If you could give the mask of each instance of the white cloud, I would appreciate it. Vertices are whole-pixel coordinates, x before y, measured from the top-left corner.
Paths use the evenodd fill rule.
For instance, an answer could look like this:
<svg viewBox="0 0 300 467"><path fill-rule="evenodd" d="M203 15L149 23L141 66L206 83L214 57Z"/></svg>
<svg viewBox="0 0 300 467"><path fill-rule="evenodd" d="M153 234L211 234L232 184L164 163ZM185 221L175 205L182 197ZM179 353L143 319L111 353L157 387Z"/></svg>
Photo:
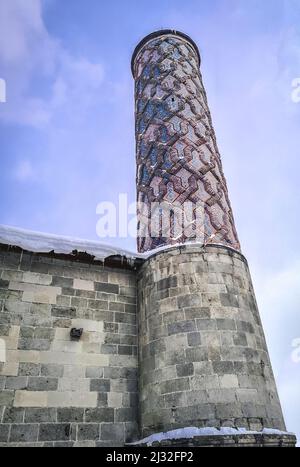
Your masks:
<svg viewBox="0 0 300 467"><path fill-rule="evenodd" d="M253 277L255 278L255 289L267 339L271 359L276 379L279 394L288 430L296 432L300 441L299 425L300 413L299 403L300 387L300 363L294 360L296 339L300 338L299 316L300 304L300 260L295 258L294 262L273 273L261 267L252 268Z"/></svg>
<svg viewBox="0 0 300 467"><path fill-rule="evenodd" d="M37 70L42 73L47 74L54 70L56 60L61 46L58 40L49 35L44 24L42 14L42 0L11 0L0 2L0 29L1 33L0 50L0 60L1 68L10 74L19 72L22 79L18 81L24 91L32 73Z"/></svg>
<svg viewBox="0 0 300 467"><path fill-rule="evenodd" d="M274 332L277 328L282 334L283 328L292 337L299 337L293 332L300 334L300 329L294 329L294 323L298 318L300 307L300 260L296 260L294 263L287 266L283 269L272 274L267 272L267 277L263 275L263 271L261 269L260 278L258 270L256 275L257 291L261 308L264 312L266 317L270 322L269 326L273 327Z"/></svg>
<svg viewBox="0 0 300 467"><path fill-rule="evenodd" d="M284 372L279 377L277 382L279 393L287 427L288 430L294 432L297 436L298 441L298 445L300 445L300 432L299 428L300 410L300 364L295 365L287 364Z"/></svg>
<svg viewBox="0 0 300 467"><path fill-rule="evenodd" d="M284 303L285 309L290 311L292 313L298 314L300 307L300 259L284 269L272 275L268 275L266 279L261 278L262 282L260 288L260 292L262 305L273 310L272 315L282 315L282 311L278 305ZM286 319L286 310L283 317Z"/></svg>
<svg viewBox="0 0 300 467"><path fill-rule="evenodd" d="M2 1L0 4L0 28L1 32L0 53L1 58L6 62L11 63L18 63L31 55L30 45L34 40L43 38L43 41L47 40L47 34L44 27L41 16L41 4L40 0L12 0L10 1Z"/></svg>
<svg viewBox="0 0 300 467"><path fill-rule="evenodd" d="M86 58L73 56L58 39L49 34L44 23L42 13L42 0L11 0L7 2L0 2L0 28L1 32L0 53L0 67L7 84L7 102L1 113L0 118L6 122L27 125L40 128L45 128L57 118L66 125L70 117L84 118L85 112L95 100L95 96L103 81L103 66L99 63L92 63ZM41 91L34 83L38 83L38 86L47 88L47 92ZM58 114L63 111L63 117Z"/></svg>
<svg viewBox="0 0 300 467"><path fill-rule="evenodd" d="M24 181L33 180L35 177L35 173L31 163L29 160L21 160L15 168L13 172L13 178L14 178L19 181L23 182Z"/></svg>
<svg viewBox="0 0 300 467"><path fill-rule="evenodd" d="M261 267L252 268L257 299L271 353L272 360L274 361L276 373L280 376L284 370L285 366L285 361L291 361L291 357L293 349L292 344L293 340L300 337L299 319L300 301L300 260L295 259L295 262L286 266L278 271L272 272Z"/></svg>
<svg viewBox="0 0 300 467"><path fill-rule="evenodd" d="M103 66L100 64L93 64L85 58L75 59L64 51L61 51L59 69L52 87L52 95L48 103L48 107L53 115L56 110L66 110L67 106L71 109L70 116L75 108L80 105L80 114L83 115L84 111L93 103L98 90L102 84L104 75Z"/></svg>

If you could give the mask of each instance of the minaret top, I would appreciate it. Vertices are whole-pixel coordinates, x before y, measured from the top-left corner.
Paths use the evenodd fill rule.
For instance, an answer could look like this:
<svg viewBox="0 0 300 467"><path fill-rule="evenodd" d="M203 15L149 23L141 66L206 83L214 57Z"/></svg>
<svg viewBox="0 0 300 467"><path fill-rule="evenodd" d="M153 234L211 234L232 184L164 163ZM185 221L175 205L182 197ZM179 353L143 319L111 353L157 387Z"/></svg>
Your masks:
<svg viewBox="0 0 300 467"><path fill-rule="evenodd" d="M134 62L137 55L146 43L153 39L166 35L171 35L183 38L186 41L191 45L196 53L197 57L198 57L199 65L200 67L201 59L199 51L199 50L195 42L186 34L182 32L176 30L168 29L160 29L162 30L155 31L149 34L142 39L135 48L135 49L132 56L131 63L131 68L133 76L134 76Z"/></svg>

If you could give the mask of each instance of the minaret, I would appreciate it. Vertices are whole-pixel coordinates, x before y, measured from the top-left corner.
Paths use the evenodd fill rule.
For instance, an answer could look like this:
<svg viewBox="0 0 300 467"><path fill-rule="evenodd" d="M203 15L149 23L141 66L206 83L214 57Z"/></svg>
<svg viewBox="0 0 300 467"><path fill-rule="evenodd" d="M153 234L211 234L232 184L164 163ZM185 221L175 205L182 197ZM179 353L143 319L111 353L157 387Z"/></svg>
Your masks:
<svg viewBox="0 0 300 467"><path fill-rule="evenodd" d="M138 223L138 250L150 254L140 270L138 278L140 424L141 437L173 429L188 427L234 427L261 432L266 428L286 431L247 262L240 249L225 179L200 71L200 55L196 44L185 34L172 30L161 30L148 35L137 45L132 58L132 71L135 81L135 98ZM262 434L256 444L267 445L272 442ZM175 217L179 228L174 236ZM165 215L164 206L170 211Z"/></svg>
<svg viewBox="0 0 300 467"><path fill-rule="evenodd" d="M137 200L145 208L139 212L140 218L138 241L138 251L146 251L159 246L202 239L204 243L224 244L239 250L239 245L224 175L210 113L200 71L200 57L198 49L194 42L184 34L172 31L164 31L148 35L137 47L133 55L132 69L135 80L136 110ZM180 219L179 223L182 228L178 235L173 235L170 227L170 236L161 231L154 238L151 228L155 223L153 218L157 213L152 210L156 203L162 203L166 206L175 207ZM187 225L183 224L182 215L185 207L187 211ZM172 221L169 211L168 222ZM200 221L196 224L197 215Z"/></svg>

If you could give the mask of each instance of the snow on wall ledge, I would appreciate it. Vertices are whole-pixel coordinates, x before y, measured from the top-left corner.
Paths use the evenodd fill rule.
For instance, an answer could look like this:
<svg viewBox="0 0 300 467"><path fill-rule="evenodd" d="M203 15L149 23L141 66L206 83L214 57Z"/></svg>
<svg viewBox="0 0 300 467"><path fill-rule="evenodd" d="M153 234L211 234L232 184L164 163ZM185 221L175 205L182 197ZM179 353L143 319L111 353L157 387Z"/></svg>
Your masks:
<svg viewBox="0 0 300 467"><path fill-rule="evenodd" d="M185 428L177 429L166 432L157 433L143 439L137 442L129 443L129 445L138 445L145 444L151 446L155 442L161 442L167 440L190 439L201 436L215 436L258 435L288 435L295 436L291 433L285 432L278 430L265 428L262 432L255 431L251 431L241 428L235 429L237 428L225 427L219 428L210 427L202 428L190 427Z"/></svg>
<svg viewBox="0 0 300 467"><path fill-rule="evenodd" d="M134 262L135 259L146 259L158 253L178 247L191 246L201 248L206 245L199 242L188 242L162 246L144 253L131 252L124 249L111 246L103 243L66 236L62 236L23 229L4 225L0 225L0 244L19 247L27 251L38 253L48 253L53 252L57 254L62 254L71 255L75 253L86 253L92 256L95 260L102 261L111 256L119 256L124 257L128 260ZM224 245L215 243L208 246L219 246L224 247ZM237 250L226 246L235 253Z"/></svg>
<svg viewBox="0 0 300 467"><path fill-rule="evenodd" d="M110 256L121 256L131 260L138 258L145 258L144 255L131 252L120 248L116 248L102 243L70 237L38 232L2 225L0 225L0 244L20 247L24 250L39 253L48 253L53 252L59 254L73 255L75 251L79 253L86 253L94 257L95 260L103 261Z"/></svg>

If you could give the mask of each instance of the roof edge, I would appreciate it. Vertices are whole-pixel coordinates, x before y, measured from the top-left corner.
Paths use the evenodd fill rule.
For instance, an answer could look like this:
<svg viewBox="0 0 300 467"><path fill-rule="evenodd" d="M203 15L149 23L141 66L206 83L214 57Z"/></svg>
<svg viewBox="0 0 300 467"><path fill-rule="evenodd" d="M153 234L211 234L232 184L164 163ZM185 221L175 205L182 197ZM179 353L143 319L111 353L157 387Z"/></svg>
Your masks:
<svg viewBox="0 0 300 467"><path fill-rule="evenodd" d="M134 62L136 58L137 55L142 47L149 41L157 37L163 36L166 35L171 35L178 36L183 38L191 44L195 51L197 55L199 63L199 67L200 66L201 60L200 53L198 47L194 41L186 34L182 32L176 30L168 29L163 29L161 30L155 31L149 34L142 39L136 46L132 55L131 64L131 69L133 77L134 77Z"/></svg>

